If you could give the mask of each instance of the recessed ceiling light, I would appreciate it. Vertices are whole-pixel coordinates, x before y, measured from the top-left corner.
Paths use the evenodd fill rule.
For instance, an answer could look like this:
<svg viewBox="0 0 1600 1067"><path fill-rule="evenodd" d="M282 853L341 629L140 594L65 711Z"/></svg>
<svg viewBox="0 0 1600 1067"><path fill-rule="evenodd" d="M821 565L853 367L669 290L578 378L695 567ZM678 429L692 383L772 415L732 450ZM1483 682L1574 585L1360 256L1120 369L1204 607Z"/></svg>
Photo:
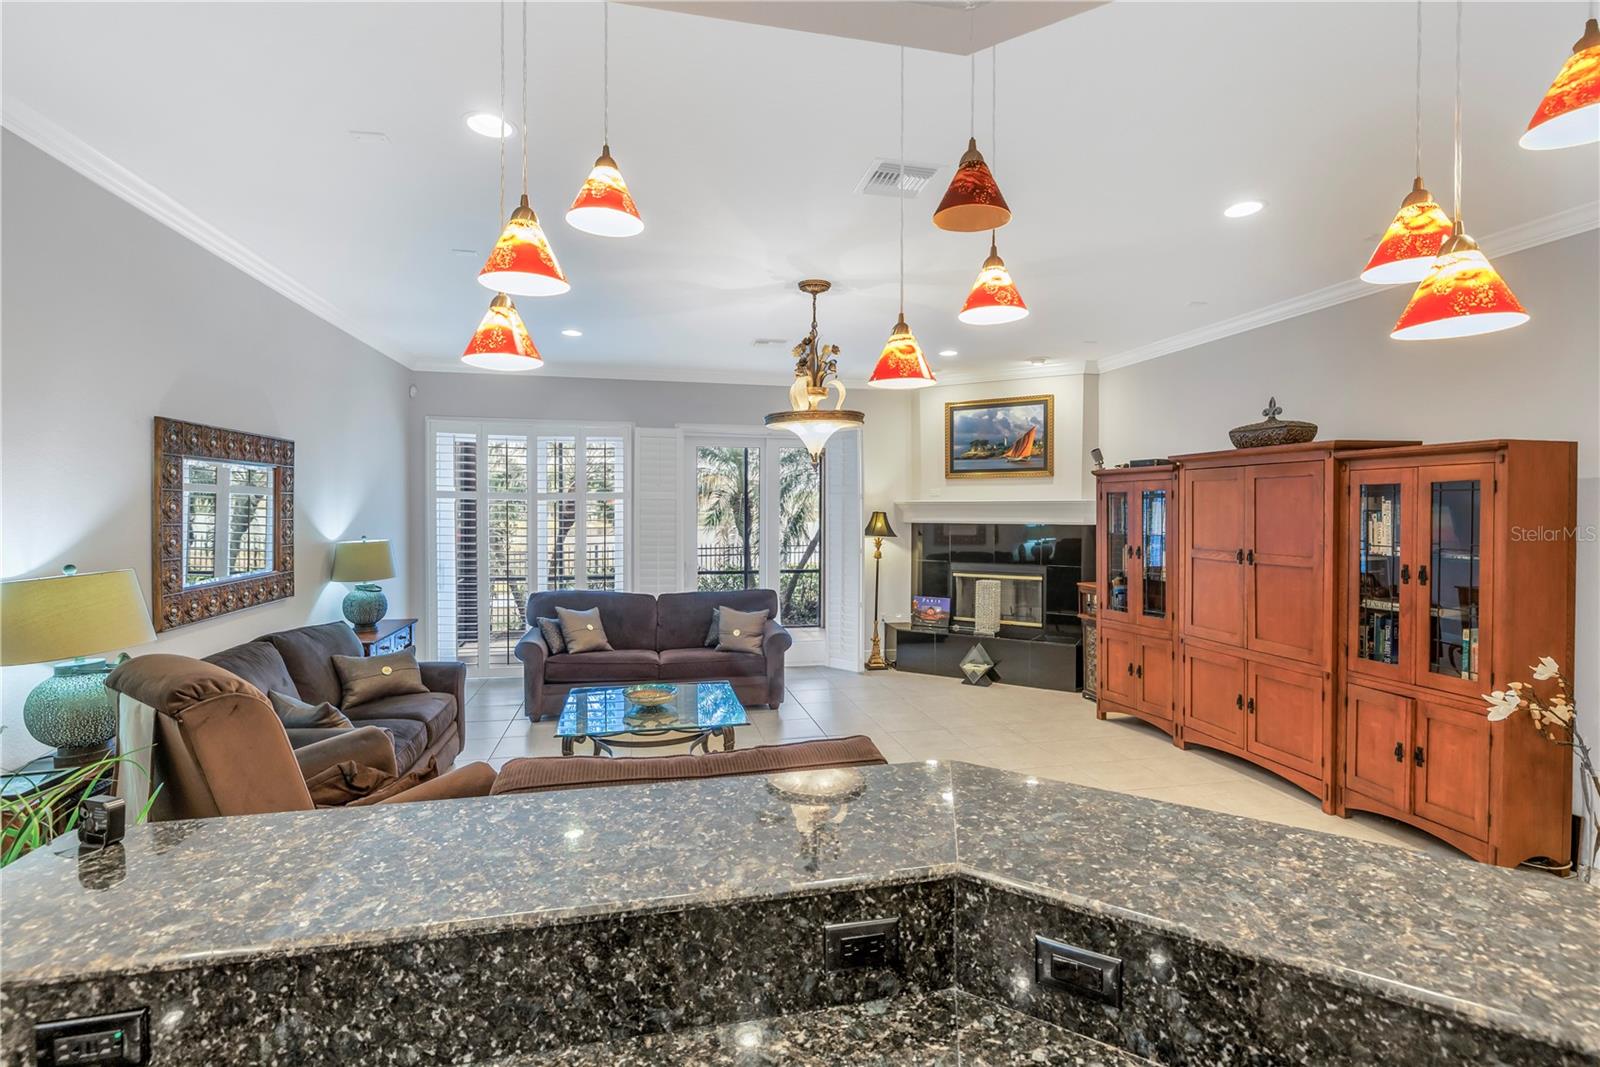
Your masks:
<svg viewBox="0 0 1600 1067"><path fill-rule="evenodd" d="M1051 361L1047 358L1041 357L1038 357L1027 360L1030 365L1037 366L1044 366L1049 365Z"/></svg>
<svg viewBox="0 0 1600 1067"><path fill-rule="evenodd" d="M1188 303L1190 307L1199 307L1208 306L1209 301L1205 300L1197 300L1190 300Z"/></svg>
<svg viewBox="0 0 1600 1067"><path fill-rule="evenodd" d="M944 350L939 350L937 354L942 357L955 357L959 355L958 350L952 349L942 349Z"/></svg>
<svg viewBox="0 0 1600 1067"><path fill-rule="evenodd" d="M574 338L583 336L582 331L574 328L567 328L560 331L563 336L571 338Z"/></svg>
<svg viewBox="0 0 1600 1067"><path fill-rule="evenodd" d="M472 131L486 137L493 138L506 138L512 136L515 132L514 127L507 123L499 116L492 113L480 112L467 114L464 121Z"/></svg>
<svg viewBox="0 0 1600 1067"><path fill-rule="evenodd" d="M1223 213L1227 218L1244 218L1260 212L1265 206L1264 202L1253 200L1244 200L1226 207Z"/></svg>

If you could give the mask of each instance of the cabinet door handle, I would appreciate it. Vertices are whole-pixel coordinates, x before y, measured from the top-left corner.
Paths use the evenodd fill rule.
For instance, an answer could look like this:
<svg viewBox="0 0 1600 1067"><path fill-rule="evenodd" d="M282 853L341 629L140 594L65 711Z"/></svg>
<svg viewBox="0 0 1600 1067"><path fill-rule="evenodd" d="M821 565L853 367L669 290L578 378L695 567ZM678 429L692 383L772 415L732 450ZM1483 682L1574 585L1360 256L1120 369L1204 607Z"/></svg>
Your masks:
<svg viewBox="0 0 1600 1067"><path fill-rule="evenodd" d="M1246 556L1246 563L1251 566L1255 565L1253 548L1247 551Z"/></svg>
<svg viewBox="0 0 1600 1067"><path fill-rule="evenodd" d="M1124 545L1124 550L1123 554L1125 558L1131 558L1133 554L1133 546L1130 542Z"/></svg>
<svg viewBox="0 0 1600 1067"><path fill-rule="evenodd" d="M1142 664L1136 668L1136 676L1142 679Z"/></svg>
<svg viewBox="0 0 1600 1067"><path fill-rule="evenodd" d="M1255 714L1256 706L1253 696L1246 701L1246 709L1249 714Z"/></svg>
<svg viewBox="0 0 1600 1067"><path fill-rule="evenodd" d="M1401 584L1409 584L1411 577L1409 564L1402 564L1400 571L1400 578Z"/></svg>
<svg viewBox="0 0 1600 1067"><path fill-rule="evenodd" d="M1142 559L1142 546L1135 546L1135 554L1136 558Z"/></svg>
<svg viewBox="0 0 1600 1067"><path fill-rule="evenodd" d="M1414 748L1414 762L1417 767L1421 767L1425 764L1423 747L1419 745Z"/></svg>
<svg viewBox="0 0 1600 1067"><path fill-rule="evenodd" d="M1245 550L1241 548L1236 551L1236 563L1243 565L1245 558Z"/></svg>
<svg viewBox="0 0 1600 1067"><path fill-rule="evenodd" d="M1420 586L1427 586L1429 578L1427 565L1419 565L1417 576L1417 581Z"/></svg>
<svg viewBox="0 0 1600 1067"><path fill-rule="evenodd" d="M1404 747L1403 742L1397 740L1394 751L1394 755L1397 762L1404 762Z"/></svg>
<svg viewBox="0 0 1600 1067"><path fill-rule="evenodd" d="M1236 709L1243 710L1245 703L1245 699L1242 693L1236 696Z"/></svg>
<svg viewBox="0 0 1600 1067"><path fill-rule="evenodd" d="M1134 665L1130 662L1128 665L1128 673L1130 676L1134 675L1135 670Z"/></svg>

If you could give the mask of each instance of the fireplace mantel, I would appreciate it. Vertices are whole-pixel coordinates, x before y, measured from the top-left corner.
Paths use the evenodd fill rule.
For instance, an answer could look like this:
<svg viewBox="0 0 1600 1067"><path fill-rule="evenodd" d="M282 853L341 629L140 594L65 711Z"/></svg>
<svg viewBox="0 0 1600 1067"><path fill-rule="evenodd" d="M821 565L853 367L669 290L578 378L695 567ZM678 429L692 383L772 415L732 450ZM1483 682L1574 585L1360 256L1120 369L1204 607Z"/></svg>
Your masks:
<svg viewBox="0 0 1600 1067"><path fill-rule="evenodd" d="M894 504L894 518L907 524L936 522L953 523L1059 523L1091 525L1095 522L1095 504L1094 500L1048 499L970 499L937 498L931 499L900 501Z"/></svg>

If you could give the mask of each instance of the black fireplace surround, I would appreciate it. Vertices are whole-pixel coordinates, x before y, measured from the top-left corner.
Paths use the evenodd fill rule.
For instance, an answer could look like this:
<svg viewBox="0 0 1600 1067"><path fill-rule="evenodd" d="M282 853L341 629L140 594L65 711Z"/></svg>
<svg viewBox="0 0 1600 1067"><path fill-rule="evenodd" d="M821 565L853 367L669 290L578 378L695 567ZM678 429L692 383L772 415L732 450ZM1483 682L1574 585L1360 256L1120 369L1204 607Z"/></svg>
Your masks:
<svg viewBox="0 0 1600 1067"><path fill-rule="evenodd" d="M958 662L977 640L996 661L995 678L1008 683L1067 690L1081 690L1081 623L1077 614L1077 583L1094 575L1094 526L1067 524L920 523L912 527L912 595L950 597L955 617L949 635L936 635L895 626L897 668L959 677ZM956 587L959 574L1015 580L1043 580L1042 613L1021 612L1002 623L998 636L977 638Z"/></svg>

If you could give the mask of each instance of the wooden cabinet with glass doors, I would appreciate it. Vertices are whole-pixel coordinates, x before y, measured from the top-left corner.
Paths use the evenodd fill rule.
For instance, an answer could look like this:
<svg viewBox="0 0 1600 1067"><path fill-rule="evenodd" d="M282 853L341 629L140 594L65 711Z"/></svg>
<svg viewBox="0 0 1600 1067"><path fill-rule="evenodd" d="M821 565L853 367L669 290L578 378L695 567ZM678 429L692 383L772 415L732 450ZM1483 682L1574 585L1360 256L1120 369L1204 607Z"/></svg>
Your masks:
<svg viewBox="0 0 1600 1067"><path fill-rule="evenodd" d="M1176 676L1174 656L1174 580L1170 515L1175 514L1176 468L1166 465L1097 470L1098 607L1097 632L1097 717L1104 719L1109 711L1134 714L1171 733L1176 719Z"/></svg>
<svg viewBox="0 0 1600 1067"><path fill-rule="evenodd" d="M1510 866L1535 858L1561 865L1571 858L1571 751L1538 735L1524 712L1490 724L1483 695L1514 681L1531 682L1531 666L1547 655L1573 671L1576 519L1576 445L1567 442L1485 441L1340 454L1344 522L1342 644L1344 686L1338 811L1376 811L1426 830L1480 860Z"/></svg>

